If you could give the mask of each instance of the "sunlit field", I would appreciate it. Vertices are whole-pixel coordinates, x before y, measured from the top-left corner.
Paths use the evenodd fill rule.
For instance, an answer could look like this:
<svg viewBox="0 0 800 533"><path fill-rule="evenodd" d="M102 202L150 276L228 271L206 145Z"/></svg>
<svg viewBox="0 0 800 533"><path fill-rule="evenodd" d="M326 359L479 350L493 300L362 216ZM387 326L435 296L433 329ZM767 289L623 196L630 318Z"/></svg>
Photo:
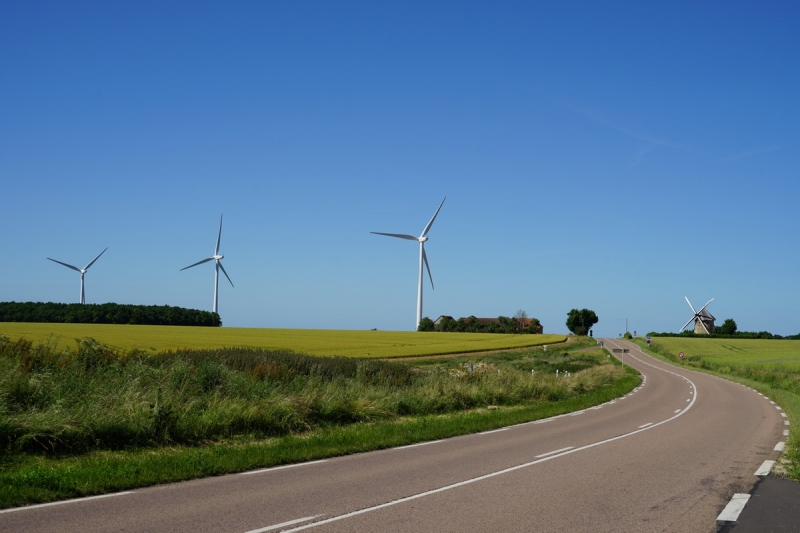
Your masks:
<svg viewBox="0 0 800 533"><path fill-rule="evenodd" d="M676 356L683 351L686 361L701 359L710 363L725 365L734 365L755 366L767 369L787 371L800 371L800 341L793 340L734 339L700 338L652 337L652 347L660 353Z"/></svg>
<svg viewBox="0 0 800 533"><path fill-rule="evenodd" d="M126 350L137 348L152 352L183 348L208 349L227 347L255 347L276 350L290 350L311 355L368 358L378 358L463 353L525 347L562 342L567 338L563 335L496 334L339 330L273 329L263 328L221 328L96 324L10 323L0 323L0 333L12 340L22 337L37 342L54 341L60 346L73 346L76 338L91 337L102 343Z"/></svg>

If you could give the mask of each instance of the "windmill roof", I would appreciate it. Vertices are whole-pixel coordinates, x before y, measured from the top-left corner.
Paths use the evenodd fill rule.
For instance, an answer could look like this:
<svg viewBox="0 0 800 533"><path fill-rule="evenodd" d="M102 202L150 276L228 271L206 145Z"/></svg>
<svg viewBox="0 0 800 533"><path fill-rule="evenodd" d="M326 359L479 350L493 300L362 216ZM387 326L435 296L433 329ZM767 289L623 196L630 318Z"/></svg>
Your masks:
<svg viewBox="0 0 800 533"><path fill-rule="evenodd" d="M712 315L706 309L702 309L697 315L703 318L707 318L715 321L715 317Z"/></svg>

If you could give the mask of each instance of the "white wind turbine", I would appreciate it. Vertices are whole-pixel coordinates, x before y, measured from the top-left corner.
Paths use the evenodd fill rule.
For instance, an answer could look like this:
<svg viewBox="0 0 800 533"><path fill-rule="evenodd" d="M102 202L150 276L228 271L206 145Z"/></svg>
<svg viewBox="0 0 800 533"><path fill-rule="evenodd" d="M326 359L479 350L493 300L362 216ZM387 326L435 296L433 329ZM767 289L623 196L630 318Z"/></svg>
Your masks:
<svg viewBox="0 0 800 533"><path fill-rule="evenodd" d="M423 299L423 263L428 272L430 281L433 289L433 282L427 258L424 247L424 244L428 239L427 235L446 198L446 196L418 238L410 235L373 232L370 233L415 241L419 242L420 249L419 262L418 293L416 324L417 330L422 317Z"/></svg>
<svg viewBox="0 0 800 533"><path fill-rule="evenodd" d="M218 313L218 288L219 270L221 269L233 288L233 283L222 265L221 260L225 257L219 253L222 225L222 216L221 214L219 231L214 253L214 255L181 269L182 271L213 260L215 261L215 276L214 289L213 312Z"/></svg>
<svg viewBox="0 0 800 533"><path fill-rule="evenodd" d="M48 257L47 259L62 265L76 271L80 273L80 304L85 304L84 279L84 275L92 265L107 249L107 246L101 253L90 262L82 269L80 269L72 265L64 263Z"/></svg>

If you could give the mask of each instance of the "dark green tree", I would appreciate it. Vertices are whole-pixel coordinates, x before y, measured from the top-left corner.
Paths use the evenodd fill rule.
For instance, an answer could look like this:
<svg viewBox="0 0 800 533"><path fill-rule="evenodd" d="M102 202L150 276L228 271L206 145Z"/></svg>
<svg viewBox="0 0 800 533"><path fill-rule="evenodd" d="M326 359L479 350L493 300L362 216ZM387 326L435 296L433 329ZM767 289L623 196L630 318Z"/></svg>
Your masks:
<svg viewBox="0 0 800 533"><path fill-rule="evenodd" d="M730 318L725 320L721 326L715 328L715 333L727 335L732 335L736 334L737 330L737 323L732 319Z"/></svg>
<svg viewBox="0 0 800 533"><path fill-rule="evenodd" d="M418 331L435 331L435 327L434 323L431 319L427 317L423 317L420 321L418 327Z"/></svg>
<svg viewBox="0 0 800 533"><path fill-rule="evenodd" d="M576 309L572 309L568 314L566 325L571 332L577 335L586 335L591 327L599 321L597 316L594 311L585 308L580 310Z"/></svg>
<svg viewBox="0 0 800 533"><path fill-rule="evenodd" d="M436 331L445 332L453 332L457 331L458 325L457 321L451 317L447 316L443 316L436 327Z"/></svg>

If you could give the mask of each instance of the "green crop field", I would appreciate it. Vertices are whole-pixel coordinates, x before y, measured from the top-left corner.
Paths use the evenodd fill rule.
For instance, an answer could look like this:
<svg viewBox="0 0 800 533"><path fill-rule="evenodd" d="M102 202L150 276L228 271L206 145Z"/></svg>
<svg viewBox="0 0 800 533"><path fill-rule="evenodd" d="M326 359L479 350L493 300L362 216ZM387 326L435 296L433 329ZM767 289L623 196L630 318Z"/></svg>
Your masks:
<svg viewBox="0 0 800 533"><path fill-rule="evenodd" d="M228 347L257 347L277 350L286 349L311 355L368 358L379 358L462 353L534 346L564 342L565 335L521 335L463 333L335 330L274 329L262 328L224 328L91 324L13 323L0 323L0 333L12 340L22 337L37 342L52 340L62 346L73 346L76 338L91 337L102 343L126 350L137 348L154 352L180 348L205 349Z"/></svg>
<svg viewBox="0 0 800 533"><path fill-rule="evenodd" d="M757 367L765 369L794 372L800 372L800 341L792 340L734 339L700 338L652 337L652 346L657 352L676 356L683 351L686 361L694 361L698 359L719 365L739 365Z"/></svg>

